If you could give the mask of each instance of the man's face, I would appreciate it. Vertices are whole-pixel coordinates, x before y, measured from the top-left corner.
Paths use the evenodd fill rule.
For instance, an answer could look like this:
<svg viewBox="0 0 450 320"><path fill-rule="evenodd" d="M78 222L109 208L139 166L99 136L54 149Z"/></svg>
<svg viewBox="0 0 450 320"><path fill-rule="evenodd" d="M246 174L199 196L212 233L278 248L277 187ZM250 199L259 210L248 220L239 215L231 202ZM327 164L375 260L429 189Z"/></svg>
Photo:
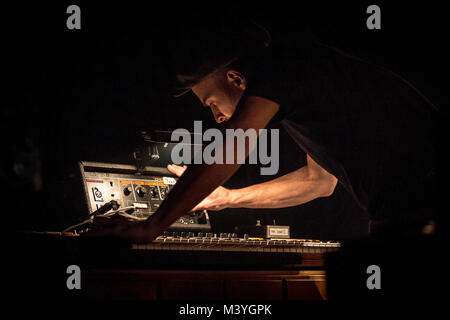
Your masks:
<svg viewBox="0 0 450 320"><path fill-rule="evenodd" d="M234 113L239 102L245 90L246 85L245 80L239 72L231 70L220 70L209 76L191 88L196 96L200 99L204 106L209 107L217 123L221 123L230 119Z"/></svg>

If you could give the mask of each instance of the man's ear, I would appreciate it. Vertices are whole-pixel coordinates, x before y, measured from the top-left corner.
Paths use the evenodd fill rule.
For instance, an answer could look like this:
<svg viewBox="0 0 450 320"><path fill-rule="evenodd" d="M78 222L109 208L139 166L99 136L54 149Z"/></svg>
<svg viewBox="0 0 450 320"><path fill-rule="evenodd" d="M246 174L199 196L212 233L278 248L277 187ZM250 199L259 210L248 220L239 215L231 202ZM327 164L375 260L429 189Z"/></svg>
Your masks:
<svg viewBox="0 0 450 320"><path fill-rule="evenodd" d="M227 78L228 81L233 85L240 89L245 90L246 88L246 80L244 76L239 72L235 70L228 70L226 74Z"/></svg>

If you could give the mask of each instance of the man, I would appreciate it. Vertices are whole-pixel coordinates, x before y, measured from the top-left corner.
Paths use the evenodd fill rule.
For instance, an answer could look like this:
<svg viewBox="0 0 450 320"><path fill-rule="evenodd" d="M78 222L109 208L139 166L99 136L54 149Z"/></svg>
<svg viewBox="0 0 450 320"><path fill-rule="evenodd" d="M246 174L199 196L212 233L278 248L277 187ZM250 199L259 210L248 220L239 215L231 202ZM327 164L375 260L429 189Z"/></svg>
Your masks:
<svg viewBox="0 0 450 320"><path fill-rule="evenodd" d="M156 213L143 223L129 228L119 228L112 232L137 241L150 241L158 236L178 218L193 209L220 210L226 208L278 208L300 205L318 198L331 196L339 183L370 216L374 225L405 227L412 224L416 229L436 215L433 207L436 163L433 131L435 112L434 106L406 81L389 71L321 44L305 42L298 53L270 47L268 32L252 23L205 42L214 48L201 56L193 69L178 74L178 80L186 90L191 90L206 108L210 108L215 120L227 129L263 129L272 121L279 121L296 143L307 155L307 164L288 174L267 182L232 191L221 186L239 169L240 164L203 164L184 167L169 165L167 169L181 177ZM246 145L246 156L251 151ZM223 153L228 152L224 144Z"/></svg>

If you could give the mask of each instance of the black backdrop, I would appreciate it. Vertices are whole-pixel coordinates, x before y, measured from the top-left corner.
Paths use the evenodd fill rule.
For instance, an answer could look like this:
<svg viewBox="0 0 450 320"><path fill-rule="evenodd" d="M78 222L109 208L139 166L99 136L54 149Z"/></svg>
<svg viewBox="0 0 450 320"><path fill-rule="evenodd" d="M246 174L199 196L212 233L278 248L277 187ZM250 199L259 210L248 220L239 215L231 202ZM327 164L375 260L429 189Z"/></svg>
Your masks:
<svg viewBox="0 0 450 320"><path fill-rule="evenodd" d="M58 230L83 218L82 205L75 195L78 189L76 161L81 160L116 162L129 162L131 153L140 142L139 130L149 128L159 129L192 128L194 118L213 126L211 115L190 95L177 99L171 97L171 81L174 70L170 60L178 32L194 21L204 21L206 27L225 14L252 18L267 28L275 41L285 42L294 47L304 34L311 34L330 44L383 65L404 76L445 112L448 102L445 90L446 60L444 22L444 9L437 4L393 3L377 2L382 12L382 30L366 29L366 8L373 2L343 3L328 4L322 1L306 4L275 1L267 2L214 4L210 1L180 4L175 2L142 4L126 2L92 4L86 1L64 2L58 4L24 3L2 7L2 22L6 98L2 102L0 122L2 141L1 176L5 202L13 207L8 215L17 229ZM253 223L258 219L265 223L291 224L294 236L334 239L365 234L368 221L339 188L331 198L312 202L300 208L273 210L228 210L210 215L216 232L232 232L233 226ZM304 161L304 154L295 148L286 134L282 132L280 175L296 168ZM255 166L243 166L226 186L236 187L259 181ZM66 25L66 7L75 3L81 7L81 30L67 30Z"/></svg>

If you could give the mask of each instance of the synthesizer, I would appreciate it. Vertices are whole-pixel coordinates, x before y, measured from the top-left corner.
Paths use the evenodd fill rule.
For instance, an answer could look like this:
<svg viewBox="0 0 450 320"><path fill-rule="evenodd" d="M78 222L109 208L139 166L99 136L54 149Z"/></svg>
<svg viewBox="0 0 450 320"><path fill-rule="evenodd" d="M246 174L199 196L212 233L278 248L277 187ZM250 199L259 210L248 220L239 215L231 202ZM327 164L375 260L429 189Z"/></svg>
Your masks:
<svg viewBox="0 0 450 320"><path fill-rule="evenodd" d="M140 219L145 219L155 212L177 181L177 177L165 168L147 166L139 169L135 165L107 163L80 161L79 165L84 193L84 197L88 213L91 214L109 202L113 200L118 204L118 208L124 211L128 210L133 217ZM171 225L170 230L209 231L211 227L207 211L195 211L181 217Z"/></svg>
<svg viewBox="0 0 450 320"><path fill-rule="evenodd" d="M285 269L311 267L323 267L325 255L340 249L341 243L332 241L323 241L308 239L284 239L270 238L270 239L251 237L247 235L240 237L236 234L222 233L222 234L182 232L168 232L148 243L133 243L119 239L103 238L90 238L88 234L80 235L70 233L47 235L40 235L53 238L53 241L58 241L69 250L68 253L77 263L82 261L84 265L97 268L111 267L155 269L214 269L218 268L235 269L245 268L262 269Z"/></svg>
<svg viewBox="0 0 450 320"><path fill-rule="evenodd" d="M212 233L207 211L200 212L192 212L180 218L163 234L150 243L140 244L111 242L111 239L91 239L86 231L87 237L80 236L76 233L66 232L61 235L77 249L69 255L77 257L89 265L97 267L117 265L125 267L160 268L164 269L181 268L266 268L273 269L310 266L322 266L324 254L338 250L340 246L339 242L289 238L289 227L276 225L263 227L257 224L257 228L243 229L239 233ZM154 213L176 183L177 178L165 168L157 167L144 167L139 169L132 165L92 162L79 162L80 169L88 212L91 214L113 199L121 210L131 209L127 214L140 219L145 219Z"/></svg>
<svg viewBox="0 0 450 320"><path fill-rule="evenodd" d="M283 239L271 238L269 239L244 236L243 238L238 238L237 234L223 233L219 236L216 234L208 233L204 235L200 233L196 235L193 233L186 234L179 236L175 233L170 235L167 231L164 235L159 237L150 243L144 244L132 244L131 250L146 250L203 251L256 252L272 252L295 253L322 253L334 251L340 247L340 243L331 241L323 241L308 239Z"/></svg>

